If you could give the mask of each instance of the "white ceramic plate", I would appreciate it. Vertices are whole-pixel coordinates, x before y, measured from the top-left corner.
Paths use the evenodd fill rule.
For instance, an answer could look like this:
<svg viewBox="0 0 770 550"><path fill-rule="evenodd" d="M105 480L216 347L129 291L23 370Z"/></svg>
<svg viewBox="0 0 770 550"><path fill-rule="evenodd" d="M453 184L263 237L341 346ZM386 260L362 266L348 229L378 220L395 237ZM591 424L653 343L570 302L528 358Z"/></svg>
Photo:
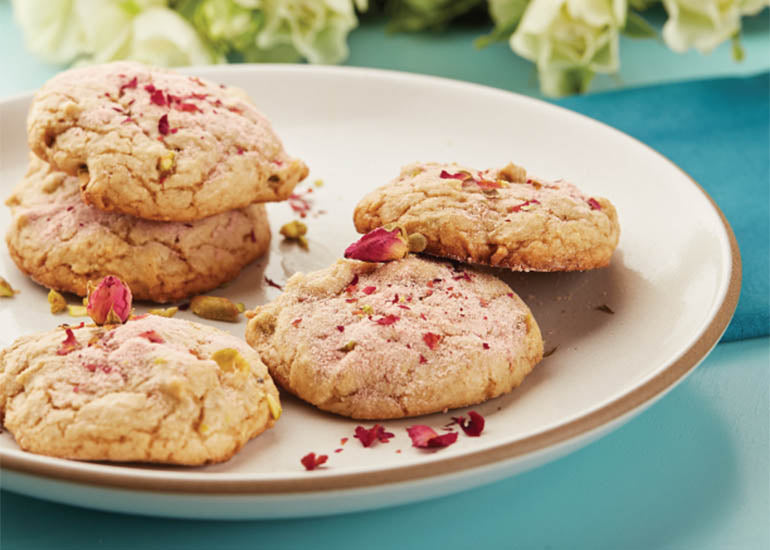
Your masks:
<svg viewBox="0 0 770 550"><path fill-rule="evenodd" d="M548 350L556 349L515 392L474 408L486 416L487 426L481 438L460 437L455 445L433 453L412 448L404 427L418 423L441 427L457 412L384 423L397 436L388 443L365 449L352 436L358 422L320 412L286 396L285 413L275 428L255 439L226 464L200 468L117 465L60 460L21 452L8 432L0 435L3 488L34 496L108 510L181 517L260 518L326 514L374 508L446 494L512 475L567 453L622 424L668 391L705 357L725 329L737 303L740 283L740 261L734 237L723 216L703 190L676 166L641 143L596 121L545 103L498 90L434 78L370 70L297 66L231 66L196 70L195 74L246 89L283 138L288 151L306 160L312 172L302 190L312 188L313 213L309 218L310 254L274 238L270 255L250 267L219 293L251 306L271 300L280 292L264 283L264 275L282 284L292 272L326 267L357 237L352 222L353 206L367 191L392 179L403 164L417 160L455 161L482 168L516 161L542 177L571 179L591 195L607 196L617 206L623 232L610 268L588 273L502 275L529 304L540 324ZM6 253L1 253L0 272L22 293L0 302L1 345L7 345L20 335L50 329L68 319L48 313L45 291L22 276ZM24 172L26 162L25 119L29 95L0 102L2 191L5 196ZM269 205L273 230L296 216L286 203ZM330 455L326 468L307 472L299 461L309 451ZM245 322L224 327L243 337ZM8 227L8 211L0 210L0 225ZM310 183L319 178L325 183L318 189ZM596 309L606 304L615 314Z"/></svg>

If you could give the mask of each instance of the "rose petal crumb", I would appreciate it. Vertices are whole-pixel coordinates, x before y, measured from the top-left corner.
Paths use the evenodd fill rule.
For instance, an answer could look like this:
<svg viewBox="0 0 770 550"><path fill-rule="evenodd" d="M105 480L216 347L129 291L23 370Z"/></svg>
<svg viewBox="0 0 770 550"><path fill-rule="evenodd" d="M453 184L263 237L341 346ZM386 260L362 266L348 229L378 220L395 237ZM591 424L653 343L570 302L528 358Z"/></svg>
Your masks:
<svg viewBox="0 0 770 550"><path fill-rule="evenodd" d="M315 452L311 452L301 458L301 462L305 469L309 471L317 468L327 462L328 458L328 455L320 455L316 456Z"/></svg>
<svg viewBox="0 0 770 550"><path fill-rule="evenodd" d="M356 427L354 437L360 440L364 447L369 447L373 444L378 441L386 444L390 438L394 437L393 433L385 431L384 427L376 423L373 427L368 429L360 425Z"/></svg>
<svg viewBox="0 0 770 550"><path fill-rule="evenodd" d="M416 425L407 428L407 432L412 441L413 446L419 448L443 448L455 443L458 435L457 432L450 432L439 436L431 427L424 425Z"/></svg>
<svg viewBox="0 0 770 550"><path fill-rule="evenodd" d="M483 416L475 411L470 411L468 414L469 418L467 421L464 416L452 417L453 422L460 426L460 427L466 435L473 437L479 437L484 428L485 424L485 420Z"/></svg>

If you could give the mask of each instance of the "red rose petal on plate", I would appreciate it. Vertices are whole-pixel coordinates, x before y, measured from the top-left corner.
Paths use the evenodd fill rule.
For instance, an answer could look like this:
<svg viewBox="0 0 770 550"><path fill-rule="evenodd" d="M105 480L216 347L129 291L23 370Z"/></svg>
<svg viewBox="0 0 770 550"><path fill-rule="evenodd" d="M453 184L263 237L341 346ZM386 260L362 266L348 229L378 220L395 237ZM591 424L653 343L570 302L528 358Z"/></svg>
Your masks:
<svg viewBox="0 0 770 550"><path fill-rule="evenodd" d="M390 438L394 437L393 433L385 431L384 427L376 424L373 427L368 429L360 425L355 428L355 438L359 439L364 447L369 447L377 441L384 443L387 443Z"/></svg>
<svg viewBox="0 0 770 550"><path fill-rule="evenodd" d="M444 434L440 436L429 426L421 425L415 425L406 429L414 447L423 448L439 448L448 446L454 443L457 438L457 432L452 432Z"/></svg>
<svg viewBox="0 0 770 550"><path fill-rule="evenodd" d="M472 437L478 437L484 429L485 423L484 417L475 411L471 411L468 413L469 419L467 422L464 416L456 417L452 417L452 420L459 425L465 434Z"/></svg>
<svg viewBox="0 0 770 550"><path fill-rule="evenodd" d="M424 425L415 425L407 428L407 432L412 441L413 446L421 448L427 448L429 440L438 436L438 435L431 427Z"/></svg>
<svg viewBox="0 0 770 550"><path fill-rule="evenodd" d="M428 441L428 448L441 448L446 447L456 442L458 436L457 432L450 432L433 438Z"/></svg>
<svg viewBox="0 0 770 550"><path fill-rule="evenodd" d="M316 456L315 452L310 452L301 459L302 465L308 470L313 470L322 465L328 460L328 455L320 455Z"/></svg>

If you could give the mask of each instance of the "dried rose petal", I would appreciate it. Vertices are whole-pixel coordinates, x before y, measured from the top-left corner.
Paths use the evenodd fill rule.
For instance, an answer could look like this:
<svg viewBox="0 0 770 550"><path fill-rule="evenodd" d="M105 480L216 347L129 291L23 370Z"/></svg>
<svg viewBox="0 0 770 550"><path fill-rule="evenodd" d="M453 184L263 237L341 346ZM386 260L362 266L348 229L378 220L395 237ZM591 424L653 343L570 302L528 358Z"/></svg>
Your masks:
<svg viewBox="0 0 770 550"><path fill-rule="evenodd" d="M158 130L161 135L167 135L169 132L169 128L168 115L164 113L160 118L158 122Z"/></svg>
<svg viewBox="0 0 770 550"><path fill-rule="evenodd" d="M266 283L270 286L279 289L277 290L281 290L284 288L283 287L265 275L264 279Z"/></svg>
<svg viewBox="0 0 770 550"><path fill-rule="evenodd" d="M470 411L468 414L469 418L466 422L465 416L452 417L452 420L459 425L466 435L474 437L478 437L484 429L485 421L484 417L475 411Z"/></svg>
<svg viewBox="0 0 770 550"><path fill-rule="evenodd" d="M409 250L407 243L398 228L389 231L384 228L380 227L366 234L346 249L344 254L345 258L349 258L369 262L385 262L402 259L408 254Z"/></svg>
<svg viewBox="0 0 770 550"><path fill-rule="evenodd" d="M589 198L587 201L592 210L601 210L601 205L597 200L593 198Z"/></svg>
<svg viewBox="0 0 770 550"><path fill-rule="evenodd" d="M131 314L132 296L130 289L125 283L118 278L110 275L105 277L95 285L89 282L86 312L97 325L125 323Z"/></svg>
<svg viewBox="0 0 770 550"><path fill-rule="evenodd" d="M325 463L328 459L328 455L320 455L316 456L315 452L310 452L301 459L302 464L308 471L313 470Z"/></svg>
<svg viewBox="0 0 770 550"><path fill-rule="evenodd" d="M370 295L377 290L375 286L368 286L364 288L362 290L363 294Z"/></svg>
<svg viewBox="0 0 770 550"><path fill-rule="evenodd" d="M447 433L440 436L430 427L423 425L415 425L406 429L414 447L423 448L439 448L449 446L455 442L458 434L454 432Z"/></svg>
<svg viewBox="0 0 770 550"><path fill-rule="evenodd" d="M179 103L174 106L179 110L189 112L195 112L199 111L198 107L194 104L190 103Z"/></svg>
<svg viewBox="0 0 770 550"><path fill-rule="evenodd" d="M153 343L165 343L164 339L154 330L149 330L139 334L140 337L143 337Z"/></svg>
<svg viewBox="0 0 770 550"><path fill-rule="evenodd" d="M61 347L56 351L57 355L66 355L70 353L75 350L80 348L80 345L77 341L71 328L65 328L66 335L65 339L62 343Z"/></svg>
<svg viewBox="0 0 770 550"><path fill-rule="evenodd" d="M371 428L367 429L360 425L356 427L354 437L360 440L364 447L369 447L377 441L384 443L388 442L390 438L394 437L394 433L386 432L383 426L376 424Z"/></svg>
<svg viewBox="0 0 770 550"><path fill-rule="evenodd" d="M533 204L542 204L536 199L531 199L524 202L520 204L513 206L508 209L508 212L518 212L524 210L529 210L529 206Z"/></svg>
<svg viewBox="0 0 770 550"><path fill-rule="evenodd" d="M387 326L387 325L391 325L398 321L400 317L391 314L381 318L376 321L377 324Z"/></svg>
<svg viewBox="0 0 770 550"><path fill-rule="evenodd" d="M167 104L166 98L162 90L152 88L154 90L151 92L150 101L155 104L161 106L166 106Z"/></svg>
<svg viewBox="0 0 770 550"><path fill-rule="evenodd" d="M133 89L137 87L138 80L137 77L133 77L129 82L124 84L120 86L119 90L119 94L122 95L125 89Z"/></svg>
<svg viewBox="0 0 770 550"><path fill-rule="evenodd" d="M456 442L458 436L457 432L449 432L431 439L428 442L428 447L433 448L439 448L446 447Z"/></svg>
<svg viewBox="0 0 770 550"><path fill-rule="evenodd" d="M470 174L466 172L458 172L453 174L443 169L440 174L440 179L452 179L465 180L471 178Z"/></svg>
<svg viewBox="0 0 770 550"><path fill-rule="evenodd" d="M430 332L426 332L428 333L423 334L423 340L428 347L432 350L435 350L441 338L441 336L437 334Z"/></svg>

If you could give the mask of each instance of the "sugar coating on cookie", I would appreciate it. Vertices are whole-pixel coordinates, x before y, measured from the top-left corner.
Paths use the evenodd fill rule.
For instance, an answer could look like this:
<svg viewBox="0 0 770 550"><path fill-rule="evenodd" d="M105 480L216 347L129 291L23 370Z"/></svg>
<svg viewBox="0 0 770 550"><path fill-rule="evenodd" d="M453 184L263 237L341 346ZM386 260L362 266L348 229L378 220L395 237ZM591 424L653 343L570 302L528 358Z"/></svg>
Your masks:
<svg viewBox="0 0 770 550"><path fill-rule="evenodd" d="M503 267L518 271L568 271L592 269L608 265L618 242L620 232L617 213L613 205L605 198L587 196L574 185L561 180L551 182L528 176L523 168L510 164L503 168L480 171L455 164L417 163L404 167L396 179L370 193L359 202L354 213L354 223L359 232L365 233L377 227L391 223L403 226L408 233L421 233L427 240L426 253L467 262Z"/></svg>
<svg viewBox="0 0 770 550"><path fill-rule="evenodd" d="M328 268L308 274L295 274L286 284L284 293L273 302L255 309L247 326L246 339L259 353L276 381L289 391L321 409L354 418L381 419L414 416L475 404L498 396L516 388L542 357L543 343L539 329L528 307L498 278L469 269L458 269L447 263L410 256L405 259L384 264L342 260Z"/></svg>
<svg viewBox="0 0 770 550"><path fill-rule="evenodd" d="M29 148L57 169L80 177L83 197L89 203L103 210L121 212L144 218L168 221L190 221L258 202L284 200L309 171L303 162L288 156L269 122L239 90L218 85L202 79L132 62L119 62L69 70L58 75L45 84L35 96L27 119Z"/></svg>
<svg viewBox="0 0 770 550"><path fill-rule="evenodd" d="M5 426L23 450L64 458L87 460L132 461L195 465L227 460L249 440L273 425L280 413L278 392L258 355L241 340L213 327L150 315L118 326L86 326L56 329L46 333L21 337L0 353L0 412Z"/></svg>
<svg viewBox="0 0 770 550"><path fill-rule="evenodd" d="M129 215L102 211L81 201L77 178L52 169L47 163L32 156L28 173L6 202L12 209L12 222L6 237L9 252L18 267L41 285L84 296L88 280L96 280L108 275L116 275L129 285L135 298L160 302L177 300L212 289L236 277L243 267L267 251L270 239L270 229L264 205L256 204L192 222L164 222L139 219Z"/></svg>

